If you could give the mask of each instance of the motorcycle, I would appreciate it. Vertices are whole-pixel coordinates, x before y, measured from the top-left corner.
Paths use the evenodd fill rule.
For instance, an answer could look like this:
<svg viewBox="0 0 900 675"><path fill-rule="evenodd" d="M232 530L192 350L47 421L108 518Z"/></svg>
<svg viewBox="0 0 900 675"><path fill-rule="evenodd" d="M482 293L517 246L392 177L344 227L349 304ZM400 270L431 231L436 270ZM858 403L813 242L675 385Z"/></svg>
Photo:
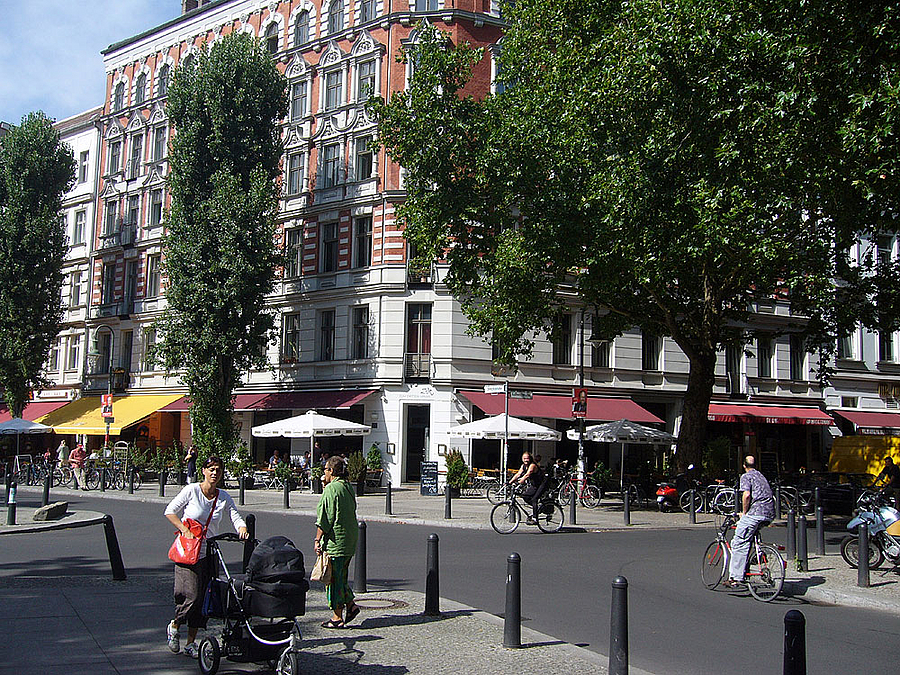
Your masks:
<svg viewBox="0 0 900 675"><path fill-rule="evenodd" d="M690 488L692 483L695 482L688 478L688 474L682 473L677 476L674 481L670 481L659 483L656 494L658 507L661 512L680 510L680 494ZM688 471L693 470L693 464L688 466Z"/></svg>
<svg viewBox="0 0 900 675"><path fill-rule="evenodd" d="M861 499L859 513L847 524L847 529L855 533L846 536L842 541L840 549L842 557L853 568L857 568L859 557L859 545L858 528L863 522L868 526L869 569L877 569L886 559L895 566L900 565L900 539L890 534L887 530L890 526L900 520L900 513L890 505L891 501L882 492Z"/></svg>

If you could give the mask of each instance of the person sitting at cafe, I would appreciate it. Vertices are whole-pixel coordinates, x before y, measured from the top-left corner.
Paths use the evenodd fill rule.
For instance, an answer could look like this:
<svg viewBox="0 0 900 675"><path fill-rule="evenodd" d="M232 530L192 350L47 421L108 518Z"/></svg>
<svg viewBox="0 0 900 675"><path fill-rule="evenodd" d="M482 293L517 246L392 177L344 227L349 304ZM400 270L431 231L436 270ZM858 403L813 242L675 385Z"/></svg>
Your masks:
<svg viewBox="0 0 900 675"><path fill-rule="evenodd" d="M268 464L269 470L274 470L281 461L280 455L278 450L276 449L273 453L269 460Z"/></svg>

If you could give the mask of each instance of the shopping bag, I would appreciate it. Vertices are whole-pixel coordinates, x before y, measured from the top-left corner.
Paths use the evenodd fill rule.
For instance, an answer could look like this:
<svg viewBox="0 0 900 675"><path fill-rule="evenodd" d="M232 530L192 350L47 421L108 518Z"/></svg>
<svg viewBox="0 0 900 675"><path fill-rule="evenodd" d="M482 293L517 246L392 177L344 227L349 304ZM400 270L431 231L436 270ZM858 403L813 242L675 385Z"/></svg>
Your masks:
<svg viewBox="0 0 900 675"><path fill-rule="evenodd" d="M330 557L327 552L324 551L318 555L317 560L311 572L310 579L314 581L319 581L325 585L329 585L332 577L332 566Z"/></svg>

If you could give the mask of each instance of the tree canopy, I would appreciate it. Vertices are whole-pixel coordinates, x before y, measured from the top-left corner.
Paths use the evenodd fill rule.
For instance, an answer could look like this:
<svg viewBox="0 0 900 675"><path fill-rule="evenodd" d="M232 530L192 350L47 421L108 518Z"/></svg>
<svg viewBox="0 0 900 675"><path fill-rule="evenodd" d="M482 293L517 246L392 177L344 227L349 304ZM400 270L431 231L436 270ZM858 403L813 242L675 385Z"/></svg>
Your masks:
<svg viewBox="0 0 900 675"><path fill-rule="evenodd" d="M42 370L50 347L58 332L63 310L60 293L63 281L62 268L67 245L65 227L60 218L63 197L74 181L75 162L71 149L61 143L59 134L42 112L34 112L24 117L19 125L0 138L0 381L6 402L14 417L20 417L29 397L29 392L43 385Z"/></svg>
<svg viewBox="0 0 900 675"><path fill-rule="evenodd" d="M480 52L465 45L453 46L441 32L425 26L405 57L415 62L409 90L373 104L383 145L405 169L407 197L399 218L420 252L449 262L448 285L461 302L474 332L490 336L507 360L529 355L533 335L548 328L560 310L583 307L600 315L599 326L609 338L633 326L647 334L671 337L691 363L676 456L680 470L700 460L718 350L728 345L744 346L754 332L755 303L778 297L812 320L788 328L806 334L808 349L833 344L841 303L834 282L841 272L861 280L846 255L867 209L846 157L856 138L867 147L866 130L855 132L845 117L855 105L847 85L865 87L853 70L853 53L874 36L859 28L850 39L840 31L848 26L837 3L787 3L774 0L699 2L684 0L636 0L628 3L590 0L520 0L508 6L509 27L500 45L501 94L476 99L466 89Z"/></svg>
<svg viewBox="0 0 900 675"><path fill-rule="evenodd" d="M190 394L194 439L204 450L231 454L237 441L233 420L233 393L246 369L266 365L264 352L274 326L274 318L265 308L265 296L272 291L276 269L281 260L275 244L275 221L278 206L281 147L279 122L287 112L286 83L267 51L257 41L243 33L235 33L215 42L185 67L176 68L168 95L167 112L176 130L171 145L168 185L172 196L164 247L167 309L161 324L160 354L168 371L179 369Z"/></svg>

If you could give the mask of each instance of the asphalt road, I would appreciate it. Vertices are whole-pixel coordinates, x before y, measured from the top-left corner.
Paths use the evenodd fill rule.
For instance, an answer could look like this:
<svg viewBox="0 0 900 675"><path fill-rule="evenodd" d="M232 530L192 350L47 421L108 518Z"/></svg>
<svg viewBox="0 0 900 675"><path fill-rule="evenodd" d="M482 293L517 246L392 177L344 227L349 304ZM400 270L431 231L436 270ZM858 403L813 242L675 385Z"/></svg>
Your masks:
<svg viewBox="0 0 900 675"><path fill-rule="evenodd" d="M807 618L808 672L895 674L900 657L900 617L876 611L806 604L788 598L764 605L748 597L704 590L698 578L698 561L711 533L685 530L542 534L536 531L504 536L484 531L368 523L368 586L424 590L426 542L431 531L440 535L440 595L498 614L504 611L506 558L513 550L522 556L524 625L601 653L607 653L609 638L610 583L619 574L629 579L629 636L631 664L659 674L781 672L784 613L799 608ZM44 535L6 538L0 548L0 575L109 574L100 527ZM84 497L71 505L113 514L126 567L130 573L153 573L170 569L165 556L173 528L163 519L161 505ZM286 534L304 551L311 565L314 528L312 518L262 512L258 514L257 537ZM776 543L784 530L771 529L765 536ZM844 563L835 555L836 566Z"/></svg>

